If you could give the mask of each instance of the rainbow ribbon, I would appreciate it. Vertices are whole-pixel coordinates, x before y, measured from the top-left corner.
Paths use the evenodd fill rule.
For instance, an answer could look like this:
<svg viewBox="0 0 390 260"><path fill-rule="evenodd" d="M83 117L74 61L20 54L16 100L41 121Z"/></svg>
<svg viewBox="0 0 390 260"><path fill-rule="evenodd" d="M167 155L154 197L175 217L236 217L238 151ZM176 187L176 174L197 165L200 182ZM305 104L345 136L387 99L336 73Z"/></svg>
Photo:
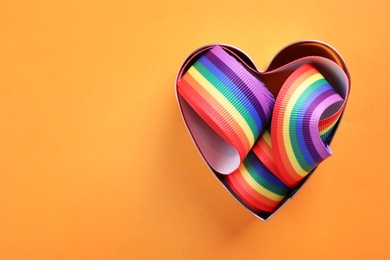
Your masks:
<svg viewBox="0 0 390 260"><path fill-rule="evenodd" d="M202 136L214 145L209 149L204 147L208 144L203 145L199 139L199 144L206 160L213 169L222 174L228 174L237 169L247 155L269 121L274 103L274 98L261 81L256 78L231 56L223 50L220 46L216 46L198 59L188 70L178 83L178 92L196 112L223 140L218 139L211 130L207 132Z"/></svg>
<svg viewBox="0 0 390 260"><path fill-rule="evenodd" d="M315 67L309 64L305 64L300 67L289 77L280 90L274 109L271 126L272 154L278 170L274 174L291 187L295 187L306 175L332 154L330 148L324 142L331 132L339 118L344 106L344 101L341 97L320 73L319 73Z"/></svg>
<svg viewBox="0 0 390 260"><path fill-rule="evenodd" d="M276 100L263 83L258 79L237 60L219 46L215 46L197 59L178 82L178 92L186 103L194 116L189 122L190 130L194 127L194 139L208 164L217 172L225 175L226 184L237 197L248 207L256 212L273 212L284 198L309 173L331 154L327 141L340 117L345 106L345 101L335 90L318 70L311 64L303 64L293 71L281 88Z"/></svg>

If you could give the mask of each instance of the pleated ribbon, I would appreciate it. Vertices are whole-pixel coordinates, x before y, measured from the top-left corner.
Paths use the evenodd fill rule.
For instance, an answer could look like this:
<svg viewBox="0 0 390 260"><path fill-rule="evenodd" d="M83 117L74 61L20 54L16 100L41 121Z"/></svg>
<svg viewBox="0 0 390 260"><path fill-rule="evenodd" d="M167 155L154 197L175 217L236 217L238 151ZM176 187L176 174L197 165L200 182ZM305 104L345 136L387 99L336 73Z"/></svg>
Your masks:
<svg viewBox="0 0 390 260"><path fill-rule="evenodd" d="M218 173L224 174L227 185L243 203L254 211L273 212L286 195L309 173L331 154L327 141L341 115L345 105L345 101L313 65L306 63L295 69L282 86L276 100L263 83L237 60L219 46L215 46L197 59L178 82L178 92L194 116L186 123L197 133L192 135L203 156L212 169Z"/></svg>

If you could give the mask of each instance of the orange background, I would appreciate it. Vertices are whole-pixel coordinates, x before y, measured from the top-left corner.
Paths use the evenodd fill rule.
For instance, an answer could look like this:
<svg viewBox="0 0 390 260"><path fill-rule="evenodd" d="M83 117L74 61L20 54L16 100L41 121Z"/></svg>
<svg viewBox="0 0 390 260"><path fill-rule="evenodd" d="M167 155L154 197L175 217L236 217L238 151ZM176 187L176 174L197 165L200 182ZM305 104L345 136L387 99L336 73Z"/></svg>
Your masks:
<svg viewBox="0 0 390 260"><path fill-rule="evenodd" d="M308 259L390 259L390 231L389 116L390 20L390 2L386 0L376 1L227 1L21 1L1 0L0 5L0 259ZM323 163L297 196L269 221L263 222L255 218L230 196L209 171L197 152L181 119L174 93L174 78L181 63L192 50L209 43L222 42L239 47L249 54L259 67L264 69L277 51L288 44L301 39L315 39L327 42L336 48L346 60L352 76L352 91L345 115L332 146L334 155Z"/></svg>

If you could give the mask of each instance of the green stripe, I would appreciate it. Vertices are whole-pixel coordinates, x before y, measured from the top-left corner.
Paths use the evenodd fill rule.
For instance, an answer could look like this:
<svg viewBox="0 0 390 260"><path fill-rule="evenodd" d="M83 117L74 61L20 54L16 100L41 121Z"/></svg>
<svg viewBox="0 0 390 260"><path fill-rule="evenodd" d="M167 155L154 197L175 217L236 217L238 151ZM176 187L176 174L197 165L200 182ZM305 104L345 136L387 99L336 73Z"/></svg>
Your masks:
<svg viewBox="0 0 390 260"><path fill-rule="evenodd" d="M321 135L320 136L322 141L325 142L326 140L327 139L334 128L334 126L330 128L329 129L329 130L325 132Z"/></svg>
<svg viewBox="0 0 390 260"><path fill-rule="evenodd" d="M249 173L252 178L260 185L266 189L278 195L282 196L286 195L286 194L288 191L273 184L269 182L261 176L261 174L257 172L255 168L253 166L248 156L243 162L245 167ZM258 160L257 157L256 160Z"/></svg>
<svg viewBox="0 0 390 260"><path fill-rule="evenodd" d="M229 101L237 110L245 120L249 126L254 136L255 141L259 135L259 130L254 120L249 112L238 98L231 92L229 88L211 72L200 62L198 61L193 65L195 69L213 85L220 93L226 97Z"/></svg>
<svg viewBox="0 0 390 260"><path fill-rule="evenodd" d="M329 83L323 77L313 83L305 89L295 104L292 110L291 115L289 128L291 145L294 149L293 150L295 156L298 162L302 169L309 172L312 168L307 162L300 148L300 146L296 137L296 119L299 113L301 115L303 114L299 111L306 100L312 93L322 86L323 86Z"/></svg>

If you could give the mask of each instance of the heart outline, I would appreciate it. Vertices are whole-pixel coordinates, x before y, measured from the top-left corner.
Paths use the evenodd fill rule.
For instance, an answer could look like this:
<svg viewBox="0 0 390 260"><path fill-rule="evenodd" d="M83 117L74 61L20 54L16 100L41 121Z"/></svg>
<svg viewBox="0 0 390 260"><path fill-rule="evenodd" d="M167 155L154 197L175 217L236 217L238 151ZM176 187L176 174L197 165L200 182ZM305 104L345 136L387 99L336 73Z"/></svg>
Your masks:
<svg viewBox="0 0 390 260"><path fill-rule="evenodd" d="M226 51L237 59L248 69L259 76L268 86L266 77L272 73L285 66L296 63L298 60L314 56L320 57L334 62L345 74L348 81L347 86L348 90L345 94L345 99L348 98L350 91L350 75L345 62L341 55L331 46L323 42L312 40L305 40L296 42L286 46L277 53L271 60L268 66L264 71L260 71L256 66L253 60L244 52L240 49L231 45L225 44L212 44L201 47L192 52L184 61L180 68L175 81L175 91L177 100L182 117L188 131L198 150L206 164L227 191L237 200L253 214L258 218L264 221L269 219L281 209L288 201L292 199L312 175L316 168L315 168L285 197L274 211L270 213L266 212L255 212L248 207L231 189L226 183L224 177L211 168L205 159L198 146L192 134L182 109L182 104L177 89L178 82L189 67L204 53L216 45L220 46ZM329 138L328 145L332 141L342 119L345 108L334 128L334 130Z"/></svg>

